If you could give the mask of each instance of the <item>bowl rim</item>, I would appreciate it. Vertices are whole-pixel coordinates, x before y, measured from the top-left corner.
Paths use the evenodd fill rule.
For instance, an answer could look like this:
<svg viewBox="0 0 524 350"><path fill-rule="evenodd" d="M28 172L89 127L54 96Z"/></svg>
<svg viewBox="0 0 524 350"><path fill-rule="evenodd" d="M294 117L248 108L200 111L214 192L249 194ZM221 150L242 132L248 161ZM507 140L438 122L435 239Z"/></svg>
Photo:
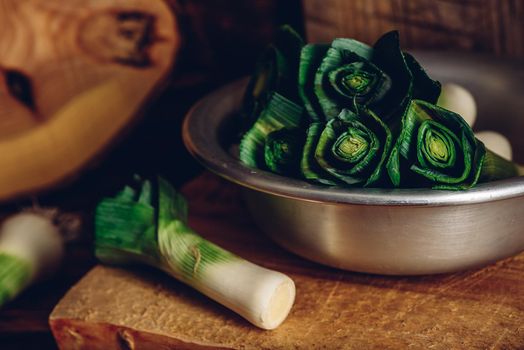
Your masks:
<svg viewBox="0 0 524 350"><path fill-rule="evenodd" d="M422 188L404 189L358 188L329 187L310 183L303 180L287 177L261 170L248 167L227 152L220 143L218 132L219 127L238 110L247 78L243 78L226 85L200 99L189 111L184 120L182 130L183 141L189 153L210 171L242 187L272 195L304 201L339 204L341 203L359 205L396 206L400 205L411 206L445 206L475 204L490 202L524 196L524 176L479 184L470 190L457 191L435 190ZM214 106L221 104L221 112L216 112Z"/></svg>

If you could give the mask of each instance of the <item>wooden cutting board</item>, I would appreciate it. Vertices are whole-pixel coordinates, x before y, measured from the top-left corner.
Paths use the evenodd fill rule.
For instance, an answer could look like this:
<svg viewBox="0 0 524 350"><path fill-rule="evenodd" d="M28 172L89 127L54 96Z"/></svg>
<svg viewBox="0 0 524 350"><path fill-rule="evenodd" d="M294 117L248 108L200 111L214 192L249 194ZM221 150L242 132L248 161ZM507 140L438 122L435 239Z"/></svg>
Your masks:
<svg viewBox="0 0 524 350"><path fill-rule="evenodd" d="M50 316L50 324L60 349L211 349L492 349L524 349L524 254L497 263L482 269L446 275L418 277L387 277L347 272L317 265L280 249L255 228L243 208L237 188L208 173L188 184L183 190L190 203L190 224L201 234L244 257L264 266L282 271L292 277L297 287L296 302L287 320L276 331L259 330L232 312L160 272L146 268L121 269L97 266L66 294Z"/></svg>

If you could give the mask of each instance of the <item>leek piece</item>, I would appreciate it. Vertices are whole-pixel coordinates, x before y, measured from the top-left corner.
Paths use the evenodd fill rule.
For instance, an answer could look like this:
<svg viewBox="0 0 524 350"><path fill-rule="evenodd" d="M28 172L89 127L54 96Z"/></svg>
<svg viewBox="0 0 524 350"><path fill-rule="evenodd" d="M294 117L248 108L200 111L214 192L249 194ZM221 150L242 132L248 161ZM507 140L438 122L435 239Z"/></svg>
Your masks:
<svg viewBox="0 0 524 350"><path fill-rule="evenodd" d="M259 59L254 72L246 88L243 100L242 114L244 123L243 128L249 129L267 106L273 93L276 92L295 102L299 101L297 86L296 82L297 80L299 60L301 49L304 45L303 39L289 25L284 25L278 30L275 40L264 52Z"/></svg>
<svg viewBox="0 0 524 350"><path fill-rule="evenodd" d="M374 51L369 46L352 39L335 39L315 73L315 81L314 90L326 120L332 119L339 115L344 106L351 106L355 101L360 105L365 106L382 98L391 84L389 77L370 61Z"/></svg>
<svg viewBox="0 0 524 350"><path fill-rule="evenodd" d="M26 286L30 284L32 277L32 268L30 262L15 255L0 252L0 306L15 298Z"/></svg>
<svg viewBox="0 0 524 350"><path fill-rule="evenodd" d="M299 128L303 123L303 108L278 93L274 93L269 103L262 113L260 117L248 132L245 133L241 140L239 147L239 157L242 162L247 165L254 168L265 169L264 149L268 135L273 132L285 128Z"/></svg>
<svg viewBox="0 0 524 350"><path fill-rule="evenodd" d="M264 329L273 329L282 323L287 316L294 301L295 289L293 281L284 274L255 265L237 256L206 240L193 231L187 224L187 202L165 179L159 178L156 182L137 180L140 188L133 197L120 194L113 198L103 199L97 207L95 218L95 252L98 259L104 263L121 265L130 264L146 264L162 270L236 312L252 323Z"/></svg>
<svg viewBox="0 0 524 350"><path fill-rule="evenodd" d="M356 114L344 109L338 117L329 121L321 133L315 148L315 159L317 163L323 170L347 185L368 187L377 184L382 178L383 165L389 153L392 143L392 138L390 130L377 115L370 111L364 111Z"/></svg>
<svg viewBox="0 0 524 350"><path fill-rule="evenodd" d="M416 98L435 103L440 93L440 84L429 77L414 57L401 51L398 32L392 31L385 34L371 47L354 39L337 38L330 45L322 44L310 44L303 47L301 52L298 79L299 94L311 121L327 121L337 117L343 109L349 109L356 113L361 109L369 108L384 120L395 120L401 117L410 100Z"/></svg>
<svg viewBox="0 0 524 350"><path fill-rule="evenodd" d="M458 114L473 128L477 115L477 108L475 100L472 94L464 87L455 83L447 83L442 86L442 90L437 102L437 105L443 108L454 112Z"/></svg>
<svg viewBox="0 0 524 350"><path fill-rule="evenodd" d="M306 139L300 164L302 175L307 180L320 183L325 185L334 186L339 182L337 179L320 167L315 159L315 150L317 145L325 123L318 122L314 122L309 125L306 134Z"/></svg>
<svg viewBox="0 0 524 350"><path fill-rule="evenodd" d="M266 167L270 170L281 175L296 176L300 175L300 162L305 140L305 130L298 128L283 128L269 134L266 140L264 151L264 155Z"/></svg>
<svg viewBox="0 0 524 350"><path fill-rule="evenodd" d="M390 178L395 187L430 187L437 189L457 190L472 188L479 180L486 181L517 176L518 172L515 164L495 155L491 152L486 150L484 144L476 139L470 126L458 114L420 100L412 100L402 120L402 129L388 161L387 167Z"/></svg>
<svg viewBox="0 0 524 350"><path fill-rule="evenodd" d="M0 233L0 307L17 296L26 288L37 281L50 276L57 270L62 259L64 250L63 246L64 242L58 227L54 224L52 216L31 212L21 212L6 219L2 225Z"/></svg>

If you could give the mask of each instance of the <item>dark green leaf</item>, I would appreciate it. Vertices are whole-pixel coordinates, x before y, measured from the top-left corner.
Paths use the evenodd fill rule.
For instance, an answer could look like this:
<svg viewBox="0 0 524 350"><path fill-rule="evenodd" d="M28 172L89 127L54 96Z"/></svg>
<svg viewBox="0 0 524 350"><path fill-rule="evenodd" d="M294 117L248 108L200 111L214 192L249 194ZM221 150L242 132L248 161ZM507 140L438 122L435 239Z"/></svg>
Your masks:
<svg viewBox="0 0 524 350"><path fill-rule="evenodd" d="M430 103L436 104L441 92L441 83L437 81L433 80L428 76L426 72L418 62L411 54L404 52L404 57L406 62L413 77L413 89L412 98L426 101Z"/></svg>
<svg viewBox="0 0 524 350"><path fill-rule="evenodd" d="M303 40L290 26L283 26L277 33L274 43L268 47L257 63L255 71L250 80L245 92L242 111L245 129L250 128L266 107L272 94L276 92L295 102L299 101L297 84L298 76L298 68L301 50L304 44Z"/></svg>
<svg viewBox="0 0 524 350"><path fill-rule="evenodd" d="M297 176L300 172L300 163L305 140L305 130L298 128L284 128L279 130L274 131L269 134L266 140L264 153L265 163L268 169L279 174L293 176Z"/></svg>
<svg viewBox="0 0 524 350"><path fill-rule="evenodd" d="M318 122L314 122L309 125L307 131L306 140L303 151L300 167L304 178L310 181L316 182L332 186L337 184L338 182L335 178L320 167L315 159L315 152L320 136L325 125L325 123Z"/></svg>
<svg viewBox="0 0 524 350"><path fill-rule="evenodd" d="M392 83L385 96L376 104L369 107L382 117L384 121L394 117L401 117L412 96L413 81L413 77L408 67L400 47L398 31L391 31L379 38L373 47L374 53L372 61L390 77Z"/></svg>
<svg viewBox="0 0 524 350"><path fill-rule="evenodd" d="M326 44L310 44L303 47L302 49L299 67L298 83L299 93L305 108L309 116L312 121L321 121L325 120L325 117L314 92L314 85L316 72L330 46Z"/></svg>
<svg viewBox="0 0 524 350"><path fill-rule="evenodd" d="M380 118L370 111L356 114L344 109L340 116L328 122L319 139L315 152L315 158L320 167L331 175L347 184L369 186L374 185L381 177L383 164L391 148L391 134L387 126L382 122Z"/></svg>
<svg viewBox="0 0 524 350"><path fill-rule="evenodd" d="M273 93L269 103L253 126L248 132L244 134L239 146L239 157L242 162L250 167L263 169L265 167L264 152L264 147L267 137L271 132L285 128L298 128L303 122L303 108L277 93Z"/></svg>
<svg viewBox="0 0 524 350"><path fill-rule="evenodd" d="M459 115L421 100L412 100L402 120L402 129L387 164L388 172L392 182L395 186L408 187L425 187L429 186L436 189L465 189L470 188L476 184L479 178L484 160L485 150L484 145L476 140L470 127Z"/></svg>

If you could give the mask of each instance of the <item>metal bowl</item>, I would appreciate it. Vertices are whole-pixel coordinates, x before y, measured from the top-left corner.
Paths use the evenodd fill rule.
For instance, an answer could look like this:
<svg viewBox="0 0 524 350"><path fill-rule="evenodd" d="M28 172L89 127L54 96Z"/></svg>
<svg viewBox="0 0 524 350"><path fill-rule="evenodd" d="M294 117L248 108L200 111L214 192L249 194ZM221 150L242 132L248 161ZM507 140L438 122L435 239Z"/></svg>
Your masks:
<svg viewBox="0 0 524 350"><path fill-rule="evenodd" d="M236 131L236 116L246 82L242 80L226 86L202 99L188 114L184 122L183 135L185 144L193 156L213 172L241 186L248 207L257 225L277 243L290 251L311 260L342 269L378 274L407 275L442 273L478 267L524 251L524 177L481 184L470 190L457 192L422 189L348 189L324 187L246 167L228 152ZM452 81L468 88L476 98L479 110L478 129L498 130L508 136L513 145L516 161L524 161L524 137L520 134L524 127L524 66L518 62L497 59L485 56L423 52L415 54L432 76L443 82Z"/></svg>

